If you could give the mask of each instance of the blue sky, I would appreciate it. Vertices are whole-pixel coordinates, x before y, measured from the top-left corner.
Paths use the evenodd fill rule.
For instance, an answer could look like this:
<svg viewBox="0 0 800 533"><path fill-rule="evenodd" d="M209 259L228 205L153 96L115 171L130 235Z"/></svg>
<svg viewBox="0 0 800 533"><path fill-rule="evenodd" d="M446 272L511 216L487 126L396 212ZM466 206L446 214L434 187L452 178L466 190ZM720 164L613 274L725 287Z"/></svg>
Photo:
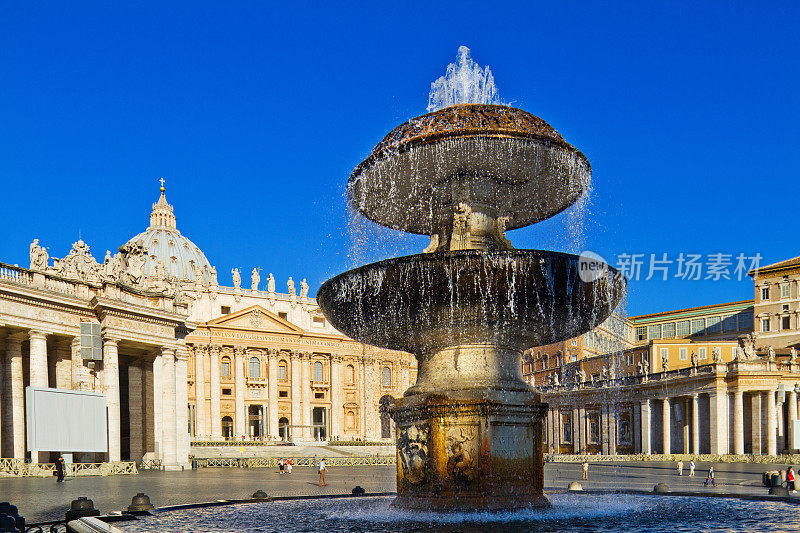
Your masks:
<svg viewBox="0 0 800 533"><path fill-rule="evenodd" d="M289 276L308 279L313 294L323 281L358 262L422 251L422 239L388 235L360 224L351 232L343 194L348 173L393 126L425 112L430 83L442 74L462 43L480 64L491 66L502 100L541 116L586 154L592 164L594 192L582 220L582 241L575 243L574 213L508 234L517 247L598 252L613 264L618 253L655 254L762 254L764 264L800 254L797 232L798 71L800 7L795 3L708 2L699 7L681 3L407 2L381 7L371 3L94 3L16 2L0 6L0 175L2 182L0 261L28 266L28 244L35 237L61 258L80 234L98 259L147 227L149 210L158 193L157 178L164 177L180 230L202 248L227 285L232 267L273 271L281 287ZM751 281L676 280L674 264L667 280L631 281L628 307L630 315L753 297Z"/></svg>

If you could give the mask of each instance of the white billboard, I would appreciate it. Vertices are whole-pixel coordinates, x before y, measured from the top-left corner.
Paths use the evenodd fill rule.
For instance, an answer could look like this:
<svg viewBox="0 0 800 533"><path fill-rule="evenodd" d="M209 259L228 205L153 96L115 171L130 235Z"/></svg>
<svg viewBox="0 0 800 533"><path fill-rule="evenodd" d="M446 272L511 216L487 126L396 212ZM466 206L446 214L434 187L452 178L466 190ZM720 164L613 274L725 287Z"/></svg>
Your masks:
<svg viewBox="0 0 800 533"><path fill-rule="evenodd" d="M27 386L26 391L26 426L27 450L32 451L85 452L108 452L106 402L105 395L100 393Z"/></svg>

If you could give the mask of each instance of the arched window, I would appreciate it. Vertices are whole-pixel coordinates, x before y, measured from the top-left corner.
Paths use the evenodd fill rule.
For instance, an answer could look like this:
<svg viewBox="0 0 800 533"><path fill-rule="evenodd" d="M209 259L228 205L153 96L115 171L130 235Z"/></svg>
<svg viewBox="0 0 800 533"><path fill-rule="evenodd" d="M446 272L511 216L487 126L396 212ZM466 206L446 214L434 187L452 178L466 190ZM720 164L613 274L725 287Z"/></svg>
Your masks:
<svg viewBox="0 0 800 533"><path fill-rule="evenodd" d="M285 417L281 417L278 422L278 430L279 436L282 440L286 440L288 436L287 427L285 427L289 425L289 420Z"/></svg>
<svg viewBox="0 0 800 533"><path fill-rule="evenodd" d="M355 381L355 370L353 365L348 364L346 367L345 372L345 383L349 385L353 385Z"/></svg>
<svg viewBox="0 0 800 533"><path fill-rule="evenodd" d="M221 428L223 436L227 441L233 438L233 420L230 416L226 416L222 418Z"/></svg>
<svg viewBox="0 0 800 533"><path fill-rule="evenodd" d="M249 361L249 376L252 378L260 378L260 361L258 357L251 357Z"/></svg>
<svg viewBox="0 0 800 533"><path fill-rule="evenodd" d="M221 377L225 378L229 378L231 374L230 373L231 368L230 367L230 358L224 356L221 361L221 369L220 373Z"/></svg>
<svg viewBox="0 0 800 533"><path fill-rule="evenodd" d="M287 379L287 366L284 360L279 363L278 370L278 379L281 381L286 381Z"/></svg>
<svg viewBox="0 0 800 533"><path fill-rule="evenodd" d="M345 416L345 430L352 430L356 429L355 423L356 419L355 414L353 410L348 410Z"/></svg>
<svg viewBox="0 0 800 533"><path fill-rule="evenodd" d="M382 370L382 386L387 387L391 387L392 380L391 379L391 368L387 366L384 366Z"/></svg>
<svg viewBox="0 0 800 533"><path fill-rule="evenodd" d="M324 381L323 376L323 366L321 362L317 361L316 361L313 366L314 370L314 381L316 381L320 382Z"/></svg>

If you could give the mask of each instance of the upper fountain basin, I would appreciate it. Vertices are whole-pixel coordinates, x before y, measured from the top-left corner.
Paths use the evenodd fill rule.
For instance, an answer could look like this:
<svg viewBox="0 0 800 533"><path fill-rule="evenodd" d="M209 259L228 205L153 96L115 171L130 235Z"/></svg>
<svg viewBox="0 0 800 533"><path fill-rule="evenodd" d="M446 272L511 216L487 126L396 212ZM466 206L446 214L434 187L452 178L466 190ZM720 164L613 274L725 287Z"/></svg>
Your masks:
<svg viewBox="0 0 800 533"><path fill-rule="evenodd" d="M625 288L625 280L611 267L595 281L584 282L579 275L578 256L556 252L532 250L492 251L464 250L405 256L363 266L343 273L325 282L317 292L317 300L324 314L335 328L354 339L371 345L419 354L432 353L447 347L474 344L489 344L522 350L533 346L546 345L577 336L592 329L607 318L620 300Z"/></svg>
<svg viewBox="0 0 800 533"><path fill-rule="evenodd" d="M442 109L407 121L390 132L354 170L348 181L348 200L351 206L376 223L396 229L424 235L434 235L459 203L488 210L495 217L507 217L506 229L520 228L551 217L572 205L589 185L592 170L586 157L543 120L525 111L501 105L461 104Z"/></svg>

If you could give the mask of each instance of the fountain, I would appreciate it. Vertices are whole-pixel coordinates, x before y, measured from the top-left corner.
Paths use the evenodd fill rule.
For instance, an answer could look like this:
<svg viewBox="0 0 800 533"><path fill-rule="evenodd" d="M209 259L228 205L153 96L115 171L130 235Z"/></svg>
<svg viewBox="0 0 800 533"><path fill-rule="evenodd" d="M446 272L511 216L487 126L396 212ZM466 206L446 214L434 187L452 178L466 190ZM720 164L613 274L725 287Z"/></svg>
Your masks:
<svg viewBox="0 0 800 533"><path fill-rule="evenodd" d="M347 271L325 282L317 293L318 303L333 326L348 336L374 346L411 352L418 359L418 379L393 406L392 415L397 427L397 507L430 510L498 510L550 506L543 492L542 422L547 408L521 376L521 355L525 349L581 335L607 318L622 296L625 281L606 265L591 276L582 275L580 257L551 251L514 249L505 232L550 218L574 204L589 186L591 171L588 159L545 121L525 111L498 104L492 74L471 63L468 48L460 48L458 65L451 65L446 76L434 83L428 113L394 128L352 172L347 187L349 206L371 221L390 228L432 237L424 253L386 260Z"/></svg>

